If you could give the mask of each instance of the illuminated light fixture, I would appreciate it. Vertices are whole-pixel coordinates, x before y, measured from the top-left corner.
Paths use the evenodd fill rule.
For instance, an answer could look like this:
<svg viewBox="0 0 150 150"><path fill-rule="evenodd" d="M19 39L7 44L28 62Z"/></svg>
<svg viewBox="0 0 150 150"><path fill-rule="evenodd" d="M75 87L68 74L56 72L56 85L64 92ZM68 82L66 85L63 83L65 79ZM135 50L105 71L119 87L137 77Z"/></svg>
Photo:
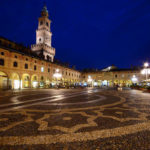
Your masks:
<svg viewBox="0 0 150 150"><path fill-rule="evenodd" d="M147 68L149 65L148 61L147 63L146 61L144 64L144 68L145 66Z"/></svg>
<svg viewBox="0 0 150 150"><path fill-rule="evenodd" d="M145 74L146 72L146 70L144 68L141 72L141 74Z"/></svg>
<svg viewBox="0 0 150 150"><path fill-rule="evenodd" d="M41 67L41 72L44 72L44 67Z"/></svg>
<svg viewBox="0 0 150 150"><path fill-rule="evenodd" d="M144 64L145 69L142 70L141 73L142 74L146 76L146 81L148 78L148 74L150 74L150 69L147 67L149 67L149 63L147 62L145 63Z"/></svg>
<svg viewBox="0 0 150 150"><path fill-rule="evenodd" d="M86 86L87 86L87 83L85 81L83 85Z"/></svg>
<svg viewBox="0 0 150 150"><path fill-rule="evenodd" d="M38 82L37 81L33 81L33 86L34 88L38 87Z"/></svg>
<svg viewBox="0 0 150 150"><path fill-rule="evenodd" d="M94 86L97 86L99 84L96 82L94 82Z"/></svg>
<svg viewBox="0 0 150 150"><path fill-rule="evenodd" d="M134 75L133 75L132 79L131 79L133 83L134 81L134 83L138 81L137 77Z"/></svg>
<svg viewBox="0 0 150 150"><path fill-rule="evenodd" d="M20 81L18 80L14 80L14 89L19 89L19 87Z"/></svg>
<svg viewBox="0 0 150 150"><path fill-rule="evenodd" d="M56 73L53 74L53 77L56 78L61 78L63 76L61 75L63 74L59 73L59 69L56 69Z"/></svg>
<svg viewBox="0 0 150 150"><path fill-rule="evenodd" d="M86 81L91 82L93 81L91 77L92 76L88 76L88 80Z"/></svg>
<svg viewBox="0 0 150 150"><path fill-rule="evenodd" d="M59 69L56 69L56 72L59 72Z"/></svg>
<svg viewBox="0 0 150 150"><path fill-rule="evenodd" d="M111 70L111 66L107 68L109 69L109 72Z"/></svg>

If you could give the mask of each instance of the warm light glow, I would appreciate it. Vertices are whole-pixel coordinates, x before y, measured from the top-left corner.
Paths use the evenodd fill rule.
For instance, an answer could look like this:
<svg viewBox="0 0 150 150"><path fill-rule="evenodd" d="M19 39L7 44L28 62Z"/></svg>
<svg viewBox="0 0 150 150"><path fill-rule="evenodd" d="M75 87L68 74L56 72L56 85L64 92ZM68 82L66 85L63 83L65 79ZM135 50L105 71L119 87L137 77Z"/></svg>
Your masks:
<svg viewBox="0 0 150 150"><path fill-rule="evenodd" d="M57 74L59 71L59 69L56 69Z"/></svg>
<svg viewBox="0 0 150 150"><path fill-rule="evenodd" d="M41 72L44 72L44 67L41 67Z"/></svg>
<svg viewBox="0 0 150 150"><path fill-rule="evenodd" d="M92 76L88 76L88 80L86 81L91 82L93 81L91 77Z"/></svg>
<svg viewBox="0 0 150 150"><path fill-rule="evenodd" d="M19 89L19 87L20 81L18 80L14 80L14 89Z"/></svg>
<svg viewBox="0 0 150 150"><path fill-rule="evenodd" d="M54 73L53 77L56 78L61 78L63 76L61 75L63 74L59 73L59 69L56 69L56 73Z"/></svg>
<svg viewBox="0 0 150 150"><path fill-rule="evenodd" d="M136 76L134 75L133 74L132 81L133 82L137 82L138 80Z"/></svg>
<svg viewBox="0 0 150 150"><path fill-rule="evenodd" d="M34 88L38 87L38 82L37 81L33 81L33 86Z"/></svg>
<svg viewBox="0 0 150 150"><path fill-rule="evenodd" d="M94 82L94 86L97 86L99 84L96 82Z"/></svg>
<svg viewBox="0 0 150 150"><path fill-rule="evenodd" d="M150 69L144 69L141 71L141 74L144 74L142 75L146 74L150 74Z"/></svg>

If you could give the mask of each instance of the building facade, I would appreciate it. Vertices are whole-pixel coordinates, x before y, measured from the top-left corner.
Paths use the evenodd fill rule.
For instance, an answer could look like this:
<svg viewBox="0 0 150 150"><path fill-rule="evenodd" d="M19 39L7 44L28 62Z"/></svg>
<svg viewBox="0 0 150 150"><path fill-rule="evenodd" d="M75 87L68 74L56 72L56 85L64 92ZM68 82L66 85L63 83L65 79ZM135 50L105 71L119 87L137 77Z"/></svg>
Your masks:
<svg viewBox="0 0 150 150"><path fill-rule="evenodd" d="M82 73L82 84L86 86L106 86L113 87L118 85L120 86L124 86L128 87L132 85L133 84L139 84L140 82L145 80L145 76L141 74L141 69L122 69L114 68L111 66L107 68L102 70L93 71L89 71Z"/></svg>
<svg viewBox="0 0 150 150"><path fill-rule="evenodd" d="M39 57L39 56L34 54L30 49L25 48L6 39L2 38L0 38L0 89L14 89L29 88L46 87L50 87L51 85L60 84L68 86L72 85L79 84L80 80L81 74L80 72L72 68L43 59L43 57ZM57 78L53 76L59 68L59 72L62 76L61 78Z"/></svg>
<svg viewBox="0 0 150 150"><path fill-rule="evenodd" d="M99 71L95 71L81 72L67 66L60 64L54 62L55 50L52 46L52 34L50 29L51 21L49 20L49 16L48 11L46 6L44 6L41 12L41 16L38 23L38 28L36 31L36 44L32 45L31 48L27 48L20 44L17 44L7 39L0 37L0 89L12 89L31 88L46 87L50 87L57 84L62 85L68 86L73 85L73 86L77 85L88 86L114 86L116 85L129 86L134 83L138 83L146 78L141 74L140 69L118 69L113 66L107 68Z"/></svg>

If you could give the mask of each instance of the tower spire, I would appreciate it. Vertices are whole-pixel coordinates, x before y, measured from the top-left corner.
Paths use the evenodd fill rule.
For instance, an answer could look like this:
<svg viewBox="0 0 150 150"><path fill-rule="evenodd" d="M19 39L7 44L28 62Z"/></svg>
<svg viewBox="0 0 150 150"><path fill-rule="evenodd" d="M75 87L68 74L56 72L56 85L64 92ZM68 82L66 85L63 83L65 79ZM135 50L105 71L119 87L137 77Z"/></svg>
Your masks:
<svg viewBox="0 0 150 150"><path fill-rule="evenodd" d="M43 7L41 12L41 16L44 17L48 17L49 16L46 4L45 0L43 3Z"/></svg>

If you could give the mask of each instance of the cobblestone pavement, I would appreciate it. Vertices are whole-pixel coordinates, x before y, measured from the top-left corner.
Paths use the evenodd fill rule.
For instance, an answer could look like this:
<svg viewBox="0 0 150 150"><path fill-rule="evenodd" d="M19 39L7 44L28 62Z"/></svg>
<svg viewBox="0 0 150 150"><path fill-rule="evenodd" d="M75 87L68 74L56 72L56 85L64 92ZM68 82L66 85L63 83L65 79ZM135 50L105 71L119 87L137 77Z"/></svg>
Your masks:
<svg viewBox="0 0 150 150"><path fill-rule="evenodd" d="M28 90L0 93L0 150L150 150L150 94L135 90L128 90L120 91L101 89L78 89L56 90L43 89L39 90Z"/></svg>

